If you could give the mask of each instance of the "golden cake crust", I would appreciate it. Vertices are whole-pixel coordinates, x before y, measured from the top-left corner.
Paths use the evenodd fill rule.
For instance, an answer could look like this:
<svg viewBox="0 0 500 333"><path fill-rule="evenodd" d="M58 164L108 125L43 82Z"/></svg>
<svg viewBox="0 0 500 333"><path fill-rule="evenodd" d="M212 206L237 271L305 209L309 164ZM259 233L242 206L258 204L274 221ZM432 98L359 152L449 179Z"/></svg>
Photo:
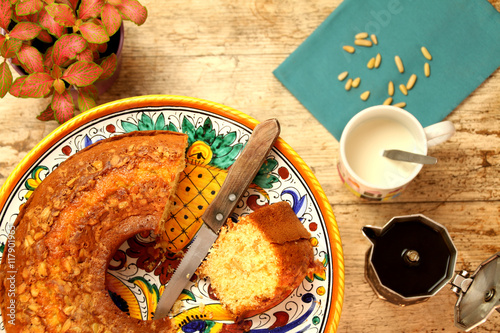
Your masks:
<svg viewBox="0 0 500 333"><path fill-rule="evenodd" d="M206 259L202 264L198 272L202 277L209 277L212 288L224 307L233 314L235 320L239 321L270 309L284 300L294 289L298 287L308 273L321 271L325 268L320 262L314 260L313 248L310 242L310 235L287 202L281 202L263 207L248 215L243 217L236 223L229 221L221 231L218 238Z"/></svg>
<svg viewBox="0 0 500 333"><path fill-rule="evenodd" d="M97 142L67 159L44 179L23 207L15 222L15 246L10 250L15 252L15 271L7 268L5 254L0 267L0 307L7 332L140 332L173 332L171 320L142 321L130 317L118 309L112 301L105 287L105 275L110 260L117 249L126 239L142 231L151 230L158 234L163 230L162 213L174 194L179 174L185 166L186 135L167 131L144 131L121 135ZM11 274L15 281L16 291L14 296L8 293ZM15 304L15 322L9 317L8 304Z"/></svg>

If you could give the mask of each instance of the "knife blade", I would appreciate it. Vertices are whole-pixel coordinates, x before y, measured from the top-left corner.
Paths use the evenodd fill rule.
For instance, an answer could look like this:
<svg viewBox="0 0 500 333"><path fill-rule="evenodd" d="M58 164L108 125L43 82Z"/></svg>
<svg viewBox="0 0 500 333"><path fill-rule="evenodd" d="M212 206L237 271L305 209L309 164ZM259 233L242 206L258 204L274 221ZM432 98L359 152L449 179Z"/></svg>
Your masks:
<svg viewBox="0 0 500 333"><path fill-rule="evenodd" d="M159 301L154 316L155 320L166 317L184 288L196 270L207 255L210 249L217 238L219 230L226 221L256 175L270 151L280 132L280 126L277 119L269 119L257 125L240 155L230 168L227 176L218 193L201 217L204 222L196 234L181 262L167 284Z"/></svg>

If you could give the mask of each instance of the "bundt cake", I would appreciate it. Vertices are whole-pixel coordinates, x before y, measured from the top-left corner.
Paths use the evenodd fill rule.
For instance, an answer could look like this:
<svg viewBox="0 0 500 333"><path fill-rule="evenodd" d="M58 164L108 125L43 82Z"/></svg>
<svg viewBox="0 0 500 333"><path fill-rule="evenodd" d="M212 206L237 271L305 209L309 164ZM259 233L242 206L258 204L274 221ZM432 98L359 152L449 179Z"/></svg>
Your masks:
<svg viewBox="0 0 500 333"><path fill-rule="evenodd" d="M308 273L322 271L324 267L319 260L314 260L313 248L310 242L310 235L287 202L281 202L263 207L248 215L244 216L236 224L230 221L221 229L220 233L209 254L198 270L200 276L209 278L212 289L222 304L234 317L238 321L262 312L278 304L286 298L294 289L298 287Z"/></svg>
<svg viewBox="0 0 500 333"><path fill-rule="evenodd" d="M4 253L15 252L15 265L8 268L5 254L0 267L0 307L7 332L173 332L170 319L147 321L134 319L123 312L114 304L105 288L105 275L110 259L120 245L127 239L137 233L148 230L160 234L163 226L162 215L174 194L179 175L185 166L186 135L167 131L145 131L120 135L100 141L80 151L62 163L44 179L22 208L14 224L15 245L6 248Z"/></svg>

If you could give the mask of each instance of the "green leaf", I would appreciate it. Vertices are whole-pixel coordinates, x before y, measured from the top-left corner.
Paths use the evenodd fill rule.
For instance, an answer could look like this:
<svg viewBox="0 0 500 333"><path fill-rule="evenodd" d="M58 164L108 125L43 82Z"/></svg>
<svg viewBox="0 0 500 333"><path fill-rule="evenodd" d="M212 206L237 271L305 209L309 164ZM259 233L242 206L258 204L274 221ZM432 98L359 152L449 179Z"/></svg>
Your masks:
<svg viewBox="0 0 500 333"><path fill-rule="evenodd" d="M94 22L86 22L79 26L79 29L83 37L90 43L102 44L109 41L109 37L106 31L102 25L95 24Z"/></svg>
<svg viewBox="0 0 500 333"><path fill-rule="evenodd" d="M81 89L79 89L78 93L78 97L77 101L79 110L83 112L88 110L96 106L96 102L92 95Z"/></svg>
<svg viewBox="0 0 500 333"><path fill-rule="evenodd" d="M1 48L0 52L4 58L14 58L20 49L22 45L22 41L17 39L9 39L4 42Z"/></svg>
<svg viewBox="0 0 500 333"><path fill-rule="evenodd" d="M55 120L54 110L52 109L51 104L49 104L46 109L41 112L36 118L41 121L46 121Z"/></svg>
<svg viewBox="0 0 500 333"><path fill-rule="evenodd" d="M144 113L143 113L140 120L139 119L138 126L139 130L143 131L146 130L152 130L154 129L154 125L152 119Z"/></svg>
<svg viewBox="0 0 500 333"><path fill-rule="evenodd" d="M65 28L57 23L48 13L45 9L45 8L40 11L38 20L39 24L51 34L56 37L59 38L63 36L65 32Z"/></svg>
<svg viewBox="0 0 500 333"><path fill-rule="evenodd" d="M73 27L76 23L76 17L73 10L70 6L66 4L61 4L53 3L45 7L48 14L60 25L64 27Z"/></svg>
<svg viewBox="0 0 500 333"><path fill-rule="evenodd" d="M170 122L167 127L166 130L174 132L179 132L179 131L176 126L172 123Z"/></svg>
<svg viewBox="0 0 500 333"><path fill-rule="evenodd" d="M47 96L50 93L54 80L49 74L45 73L34 73L27 76L24 82L21 87L20 95L23 97L40 98Z"/></svg>
<svg viewBox="0 0 500 333"><path fill-rule="evenodd" d="M194 125L186 118L188 117L184 117L182 123L181 128L182 132L188 135L188 146L191 146L195 141L195 136L194 138L195 130Z"/></svg>
<svg viewBox="0 0 500 333"><path fill-rule="evenodd" d="M217 166L223 169L227 169L228 167L232 165L236 157L239 153L243 147L243 144L239 143L235 145L234 145L232 150L228 153L224 155L218 155L213 158L210 164L216 165Z"/></svg>
<svg viewBox="0 0 500 333"><path fill-rule="evenodd" d="M147 17L147 9L143 6L136 0L122 0L121 4L116 6L117 9L124 18L133 22L138 25L142 25L146 21Z"/></svg>
<svg viewBox="0 0 500 333"><path fill-rule="evenodd" d="M270 158L266 160L261 167L258 172L258 174L268 174L270 173L277 167L278 163L275 159Z"/></svg>
<svg viewBox="0 0 500 333"><path fill-rule="evenodd" d="M86 48L87 44L86 40L82 36L75 34L69 34L63 36L57 40L53 47L52 54L52 59L54 63L60 66L69 60L76 58L76 55L81 52Z"/></svg>
<svg viewBox="0 0 500 333"><path fill-rule="evenodd" d="M130 122L125 121L121 121L121 125L125 132L127 133L139 130L137 125Z"/></svg>
<svg viewBox="0 0 500 333"><path fill-rule="evenodd" d="M9 0L0 0L0 28L4 29L6 32L8 29L8 27L11 21L11 19L13 11L11 4Z"/></svg>
<svg viewBox="0 0 500 333"><path fill-rule="evenodd" d="M273 187L273 184L279 181L279 180L276 176L268 174L258 174L253 180L252 182L257 185L264 189L268 189Z"/></svg>
<svg viewBox="0 0 500 333"><path fill-rule="evenodd" d="M163 113L161 113L158 117L155 124L155 130L164 130L165 126L165 119Z"/></svg>
<svg viewBox="0 0 500 333"><path fill-rule="evenodd" d="M13 81L13 77L9 67L6 61L3 61L0 65L0 98L3 98L11 88Z"/></svg>
<svg viewBox="0 0 500 333"><path fill-rule="evenodd" d="M117 65L117 57L114 53L109 56L104 58L100 64L100 65L103 70L103 71L99 79L106 79L112 76L114 73L116 69Z"/></svg>
<svg viewBox="0 0 500 333"><path fill-rule="evenodd" d="M28 73L40 72L44 72L43 57L42 55L35 47L27 45L22 45L22 46L18 53L17 52L18 60L23 64L23 68L25 68Z"/></svg>
<svg viewBox="0 0 500 333"><path fill-rule="evenodd" d="M9 35L11 38L15 38L24 41L32 40L32 39L36 38L42 29L38 24L31 22L20 22L12 29Z"/></svg>
<svg viewBox="0 0 500 333"><path fill-rule="evenodd" d="M98 65L94 63L90 62L82 61L78 61L69 66L63 73L62 77L65 81L78 87L85 86L89 85L93 83L98 79L102 72L102 68Z"/></svg>
<svg viewBox="0 0 500 333"><path fill-rule="evenodd" d="M66 89L62 95L56 92L54 93L52 101L51 106L54 111L55 117L58 122L62 124L72 118L74 114L75 109L72 97Z"/></svg>
<svg viewBox="0 0 500 333"><path fill-rule="evenodd" d="M232 131L234 132L230 132L224 136L222 142L221 141L221 146L228 146L234 143L237 137L236 132Z"/></svg>
<svg viewBox="0 0 500 333"><path fill-rule="evenodd" d="M112 5L108 3L102 8L101 19L104 26L109 36L113 35L117 32L120 27L122 22L122 18L118 10Z"/></svg>
<svg viewBox="0 0 500 333"><path fill-rule="evenodd" d="M16 3L16 14L20 16L25 16L31 14L37 13L41 10L43 6L43 2L40 0L21 0Z"/></svg>
<svg viewBox="0 0 500 333"><path fill-rule="evenodd" d="M104 0L82 0L79 7L78 11L78 18L84 21L89 19L92 18L97 18L101 12L105 2Z"/></svg>

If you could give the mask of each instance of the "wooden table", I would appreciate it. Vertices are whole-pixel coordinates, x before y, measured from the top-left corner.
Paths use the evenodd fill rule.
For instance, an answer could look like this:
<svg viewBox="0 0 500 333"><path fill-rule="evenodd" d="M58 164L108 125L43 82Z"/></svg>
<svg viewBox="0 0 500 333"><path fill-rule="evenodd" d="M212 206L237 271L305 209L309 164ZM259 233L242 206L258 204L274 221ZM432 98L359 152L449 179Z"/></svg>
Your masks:
<svg viewBox="0 0 500 333"><path fill-rule="evenodd" d="M447 228L458 250L457 270L472 270L500 249L500 69L496 71L446 118L455 124L457 132L453 139L430 151L440 160L437 165L424 168L404 194L392 202L380 203L361 201L342 186L336 170L339 143L273 76L272 71L311 34L314 29L340 4L340 0L305 1L301 0L206 1L188 0L142 0L149 10L148 20L140 28L127 21L122 73L117 82L98 102L102 103L133 96L151 94L169 94L199 97L231 106L259 120L275 117L282 123L282 138L294 148L314 172L325 190L335 213L343 243L345 262L345 299L338 332L461 332L453 325L453 312L456 296L447 286L427 302L402 308L378 299L364 278L364 256L370 245L361 232L361 227L367 224L382 226L393 216L421 213L442 224ZM4 182L17 163L45 136L58 126L55 122L41 122L35 119L47 101L34 99L17 99L9 96L0 101L0 185ZM488 321L472 332L500 332L500 314L495 312ZM499 11L500 0L490 0Z"/></svg>

